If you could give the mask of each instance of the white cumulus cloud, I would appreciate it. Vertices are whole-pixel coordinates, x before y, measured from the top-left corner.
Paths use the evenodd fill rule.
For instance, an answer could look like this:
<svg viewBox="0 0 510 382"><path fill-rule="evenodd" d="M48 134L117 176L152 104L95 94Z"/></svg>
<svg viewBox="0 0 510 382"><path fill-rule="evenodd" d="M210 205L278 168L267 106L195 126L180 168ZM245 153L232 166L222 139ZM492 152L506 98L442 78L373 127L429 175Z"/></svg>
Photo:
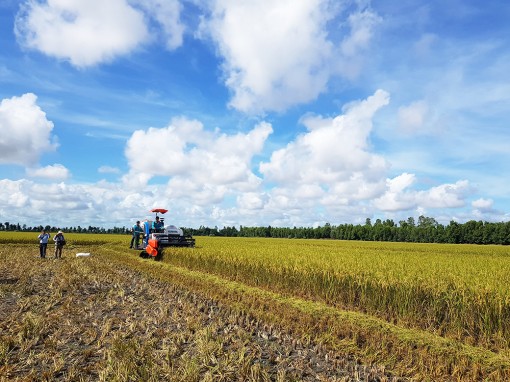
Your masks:
<svg viewBox="0 0 510 382"><path fill-rule="evenodd" d="M444 184L425 190L415 190L410 188L415 181L415 175L405 173L392 179L388 179L386 192L378 198L373 201L374 206L383 211L402 211L416 209L420 211L424 211L431 208L436 209L455 208L459 208L466 205L466 198L473 192L467 180L461 180L451 184Z"/></svg>
<svg viewBox="0 0 510 382"><path fill-rule="evenodd" d="M36 103L37 99L36 95L28 93L19 97L15 97L4 99L0 102L0 163L9 164L16 164L28 166L32 166L37 163L41 154L56 150L57 144L52 139L51 133L54 126L52 122L47 119L46 115Z"/></svg>
<svg viewBox="0 0 510 382"><path fill-rule="evenodd" d="M29 177L36 178L42 178L54 180L65 180L70 177L70 173L68 169L64 166L60 164L49 165L49 166L34 168L27 168L26 172Z"/></svg>
<svg viewBox="0 0 510 382"><path fill-rule="evenodd" d="M465 198L472 193L472 188L467 180L461 180L451 184L445 184L435 187L433 187L425 191L419 191L417 195L418 203L425 208L452 208L463 207L466 203Z"/></svg>
<svg viewBox="0 0 510 382"><path fill-rule="evenodd" d="M195 201L212 202L221 200L227 192L253 190L259 186L261 181L251 170L252 157L261 151L267 138L272 132L272 127L267 123L261 123L248 132L229 135L205 130L200 122L177 117L167 128L153 128L135 131L127 144L125 152L130 168L129 173L124 177L124 181L132 186L144 186L153 176L165 176L170 178L167 192L175 197L193 197Z"/></svg>
<svg viewBox="0 0 510 382"><path fill-rule="evenodd" d="M331 118L308 116L302 119L302 123L307 127L308 131L289 143L284 147L273 152L269 161L260 163L260 171L266 183L275 185L268 191L268 200L264 207L264 213L271 216L282 224L303 224L303 217L313 221L320 221L324 216L335 217L345 214L367 213L361 205L369 200L382 194L385 189L385 175L389 165L383 157L371 151L369 139L372 128L372 119L378 110L389 103L389 93L379 89L371 96L364 100L347 104L341 115ZM353 206L357 206L355 213Z"/></svg>
<svg viewBox="0 0 510 382"><path fill-rule="evenodd" d="M416 194L408 189L415 182L416 178L414 174L404 173L394 178L386 180L386 192L381 196L373 201L375 207L384 211L392 211L409 210L416 207Z"/></svg>
<svg viewBox="0 0 510 382"><path fill-rule="evenodd" d="M279 149L272 154L270 161L261 163L260 170L267 180L277 182L280 186L294 188L298 185L308 184L305 194L319 195L321 186L330 193L348 195L355 198L357 193L370 195L367 189L380 188L381 175L386 171L387 164L382 157L370 151L369 137L372 127L372 118L375 112L389 102L389 95L385 91L379 90L365 100L351 104L345 109L345 113L334 118L308 117L302 120L309 131L288 144L285 148Z"/></svg>
<svg viewBox="0 0 510 382"><path fill-rule="evenodd" d="M491 199L487 199L481 198L472 202L472 207L480 211L489 211L489 212L493 210L493 200Z"/></svg>
<svg viewBox="0 0 510 382"><path fill-rule="evenodd" d="M351 77L352 68L347 68L350 61L357 68L361 63L355 59L361 48L370 42L376 16L366 10L359 10L348 16L349 22L332 21L335 17L339 17L343 7L328 0L301 1L289 0L271 2L256 0L237 2L226 0L215 0L211 6L211 18L204 21L201 30L211 37L218 47L218 51L224 60L224 70L226 78L226 84L233 92L231 106L245 112L261 112L267 110L283 111L290 106L312 100L325 90L328 82L332 75L341 74ZM349 26L347 31L340 31L344 37L342 41L335 41L328 35L328 26L330 22L340 30L342 24Z"/></svg>
<svg viewBox="0 0 510 382"><path fill-rule="evenodd" d="M42 2L30 0L23 2L16 19L15 30L19 43L26 48L37 50L47 55L66 60L76 67L86 67L113 60L117 57L128 54L142 45L149 42L158 34L162 34L167 48L174 49L182 44L182 36L184 28L180 21L181 8L178 1L144 0L133 1L121 0L49 0ZM150 29L150 20L154 20L161 28L154 30Z"/></svg>

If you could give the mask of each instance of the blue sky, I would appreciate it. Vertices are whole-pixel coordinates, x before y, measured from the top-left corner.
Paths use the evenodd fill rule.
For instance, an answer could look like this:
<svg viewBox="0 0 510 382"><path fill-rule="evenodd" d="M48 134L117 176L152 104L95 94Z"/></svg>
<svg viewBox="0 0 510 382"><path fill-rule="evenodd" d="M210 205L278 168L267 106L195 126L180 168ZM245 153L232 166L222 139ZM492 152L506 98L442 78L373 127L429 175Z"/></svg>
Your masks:
<svg viewBox="0 0 510 382"><path fill-rule="evenodd" d="M446 224L452 220L509 221L510 124L510 5L507 0L393 1L358 1L294 0L268 1L194 0L3 0L0 4L0 221L30 225L83 226L130 226L135 219L147 218L152 207L168 208L167 222L182 226L314 226L326 224L364 223L366 218L399 220L426 215Z"/></svg>

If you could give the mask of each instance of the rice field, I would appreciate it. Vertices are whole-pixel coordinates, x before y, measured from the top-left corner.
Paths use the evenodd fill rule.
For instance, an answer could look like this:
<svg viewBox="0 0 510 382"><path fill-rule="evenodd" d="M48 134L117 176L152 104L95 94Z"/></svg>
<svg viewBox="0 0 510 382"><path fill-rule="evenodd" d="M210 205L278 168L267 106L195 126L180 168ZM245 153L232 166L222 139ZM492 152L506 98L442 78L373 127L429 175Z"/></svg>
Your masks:
<svg viewBox="0 0 510 382"><path fill-rule="evenodd" d="M319 240L257 239L236 238L228 240L210 237L201 239L202 247L191 251L175 250L163 259L172 264L213 273L238 281L324 302L337 307L369 313L403 325L422 329L496 351L507 352L510 341L510 248L501 246L488 246L363 242Z"/></svg>
<svg viewBox="0 0 510 382"><path fill-rule="evenodd" d="M168 380L191 381L216 380L271 381L302 380L345 381L510 381L510 251L509 247L311 240L197 237L197 248L166 248L162 261L144 260L128 248L130 236L68 234L63 261L38 259L37 234L0 232L0 380L131 381ZM75 258L76 252L91 252L90 258Z"/></svg>

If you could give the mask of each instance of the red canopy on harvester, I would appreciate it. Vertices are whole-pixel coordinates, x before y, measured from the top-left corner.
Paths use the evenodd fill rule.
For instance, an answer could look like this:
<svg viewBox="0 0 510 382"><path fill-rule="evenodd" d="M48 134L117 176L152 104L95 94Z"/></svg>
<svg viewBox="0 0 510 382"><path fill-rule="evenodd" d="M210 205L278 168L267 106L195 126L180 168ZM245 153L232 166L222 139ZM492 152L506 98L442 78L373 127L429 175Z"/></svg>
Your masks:
<svg viewBox="0 0 510 382"><path fill-rule="evenodd" d="M151 212L164 214L169 211L167 209L155 208L157 209L153 209L149 212Z"/></svg>

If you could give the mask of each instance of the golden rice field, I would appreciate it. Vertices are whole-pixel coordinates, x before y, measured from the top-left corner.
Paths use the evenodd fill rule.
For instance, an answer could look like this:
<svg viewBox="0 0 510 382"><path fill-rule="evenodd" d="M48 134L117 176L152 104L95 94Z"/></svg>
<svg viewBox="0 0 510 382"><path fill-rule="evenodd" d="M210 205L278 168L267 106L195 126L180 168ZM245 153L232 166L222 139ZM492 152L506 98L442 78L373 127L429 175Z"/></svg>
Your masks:
<svg viewBox="0 0 510 382"><path fill-rule="evenodd" d="M156 380L203 381L277 381L506 381L510 380L510 248L499 246L416 244L314 240L197 237L197 248L166 248L162 261L144 260L128 247L130 236L68 234L63 261L38 259L37 234L0 232L0 380L139 381ZM75 258L75 252L91 252L90 258Z"/></svg>

